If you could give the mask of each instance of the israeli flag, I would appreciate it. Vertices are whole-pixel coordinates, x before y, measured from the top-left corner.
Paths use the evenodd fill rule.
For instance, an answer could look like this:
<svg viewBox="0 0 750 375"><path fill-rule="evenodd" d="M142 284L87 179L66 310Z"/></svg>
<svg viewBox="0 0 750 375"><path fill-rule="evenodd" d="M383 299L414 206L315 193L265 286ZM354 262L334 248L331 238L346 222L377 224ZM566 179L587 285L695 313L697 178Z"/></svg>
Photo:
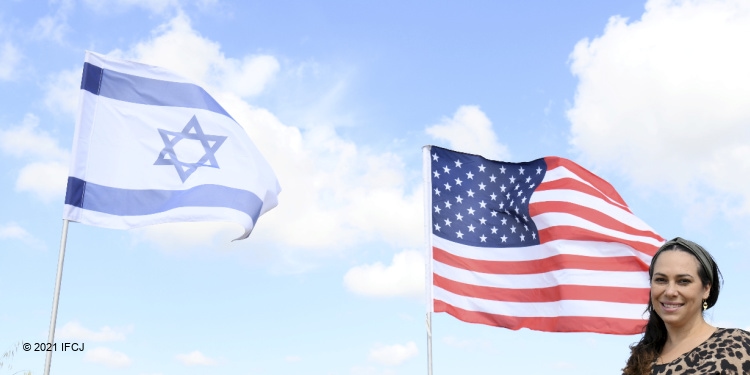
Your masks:
<svg viewBox="0 0 750 375"><path fill-rule="evenodd" d="M277 197L281 189L273 171L241 126L201 87L165 69L133 62L115 59L87 51L82 76L79 115L76 125L63 219L101 227L127 229L168 222L216 221L236 222L246 230L239 239L247 238L261 215L277 205Z"/></svg>

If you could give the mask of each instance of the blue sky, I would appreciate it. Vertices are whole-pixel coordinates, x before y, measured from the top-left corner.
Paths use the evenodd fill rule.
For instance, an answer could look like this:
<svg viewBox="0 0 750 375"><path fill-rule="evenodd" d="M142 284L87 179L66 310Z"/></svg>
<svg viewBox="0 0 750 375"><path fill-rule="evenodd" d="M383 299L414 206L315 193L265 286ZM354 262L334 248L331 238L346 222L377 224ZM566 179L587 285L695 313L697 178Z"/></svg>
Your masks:
<svg viewBox="0 0 750 375"><path fill-rule="evenodd" d="M703 244L716 258L726 281L717 305L707 315L716 326L750 328L746 286L750 284L747 228L750 223L750 91L749 4L743 0L643 1L428 2L300 1L60 0L44 2L12 0L0 3L0 208L0 352L20 342L46 341L60 240L62 207L85 49L170 68L204 85L245 128L275 170L283 187L279 206L261 218L249 240L230 242L243 231L234 225L215 223L161 225L127 232L70 224L58 319L57 342L85 342L84 352L55 352L52 369L54 374L317 374L370 375L426 373L421 145L433 144L510 161L526 161L549 155L571 158L611 182L635 212L665 238L683 236ZM444 314L433 314L434 374L556 373L561 374L617 373L627 358L629 345L639 337L514 331L464 323ZM43 373L44 354L20 352L0 374L24 370Z"/></svg>

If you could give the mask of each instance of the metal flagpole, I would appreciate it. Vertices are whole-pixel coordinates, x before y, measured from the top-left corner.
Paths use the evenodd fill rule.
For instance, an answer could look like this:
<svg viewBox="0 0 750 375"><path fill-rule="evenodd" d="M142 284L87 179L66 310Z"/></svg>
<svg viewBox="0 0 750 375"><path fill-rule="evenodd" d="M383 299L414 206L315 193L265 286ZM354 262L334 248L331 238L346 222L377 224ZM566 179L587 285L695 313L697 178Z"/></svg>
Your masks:
<svg viewBox="0 0 750 375"><path fill-rule="evenodd" d="M432 375L432 342L431 319L431 312L426 312L427 338L427 347L428 356L427 361L428 371L428 375Z"/></svg>
<svg viewBox="0 0 750 375"><path fill-rule="evenodd" d="M59 298L64 260L64 256L66 245L69 220L63 218L63 226L59 256L55 288L54 294L50 327L48 339L48 345L53 345ZM44 375L49 375L51 364L51 359L53 351L48 348L46 355Z"/></svg>
<svg viewBox="0 0 750 375"><path fill-rule="evenodd" d="M433 307L432 288L432 263L432 244L431 240L432 236L432 221L431 209L432 205L431 170L431 157L430 152L431 146L423 146L423 172L425 216L424 221L426 250L425 257L425 288L427 303L426 320L427 342L427 363L428 375L432 375L432 334L431 319Z"/></svg>

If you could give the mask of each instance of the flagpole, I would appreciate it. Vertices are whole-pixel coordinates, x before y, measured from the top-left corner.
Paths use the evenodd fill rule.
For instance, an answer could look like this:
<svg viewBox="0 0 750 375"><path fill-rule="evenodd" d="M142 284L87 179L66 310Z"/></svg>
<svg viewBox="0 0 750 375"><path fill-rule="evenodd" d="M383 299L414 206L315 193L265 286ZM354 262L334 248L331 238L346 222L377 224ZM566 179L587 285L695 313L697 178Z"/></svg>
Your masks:
<svg viewBox="0 0 750 375"><path fill-rule="evenodd" d="M427 312L426 315L427 337L427 348L428 355L427 357L428 375L432 375L432 341L431 318L431 312Z"/></svg>
<svg viewBox="0 0 750 375"><path fill-rule="evenodd" d="M433 272L431 232L432 227L431 202L432 193L431 182L431 157L430 152L431 146L427 145L423 147L423 172L424 194L424 224L426 249L425 254L425 293L427 301L426 308L427 358L427 369L428 375L432 375L432 324L431 320L433 308L432 283L432 276Z"/></svg>
<svg viewBox="0 0 750 375"><path fill-rule="evenodd" d="M49 332L48 343L50 345L54 344L54 336L56 323L57 313L61 283L65 251L67 239L68 226L69 222L67 219L63 219L63 228L62 232L57 272L55 288L53 300L52 312ZM51 364L52 350L47 350L46 355L44 375L49 375Z"/></svg>

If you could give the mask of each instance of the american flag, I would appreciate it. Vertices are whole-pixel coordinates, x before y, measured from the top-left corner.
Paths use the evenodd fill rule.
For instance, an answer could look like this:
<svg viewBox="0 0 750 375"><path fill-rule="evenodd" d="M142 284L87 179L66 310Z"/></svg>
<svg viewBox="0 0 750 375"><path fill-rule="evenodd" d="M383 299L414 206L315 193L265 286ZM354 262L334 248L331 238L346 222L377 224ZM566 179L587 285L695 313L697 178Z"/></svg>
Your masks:
<svg viewBox="0 0 750 375"><path fill-rule="evenodd" d="M429 208L426 215L430 228L430 291L433 312L446 312L463 321L513 329L528 328L533 330L555 332L592 332L614 334L640 334L647 318L644 313L649 296L648 268L652 257L664 240L630 211L626 203L609 183L573 162L560 157L547 157L528 162L512 163L488 160L480 156L457 152L429 145L424 150L426 186L431 190L425 197Z"/></svg>

